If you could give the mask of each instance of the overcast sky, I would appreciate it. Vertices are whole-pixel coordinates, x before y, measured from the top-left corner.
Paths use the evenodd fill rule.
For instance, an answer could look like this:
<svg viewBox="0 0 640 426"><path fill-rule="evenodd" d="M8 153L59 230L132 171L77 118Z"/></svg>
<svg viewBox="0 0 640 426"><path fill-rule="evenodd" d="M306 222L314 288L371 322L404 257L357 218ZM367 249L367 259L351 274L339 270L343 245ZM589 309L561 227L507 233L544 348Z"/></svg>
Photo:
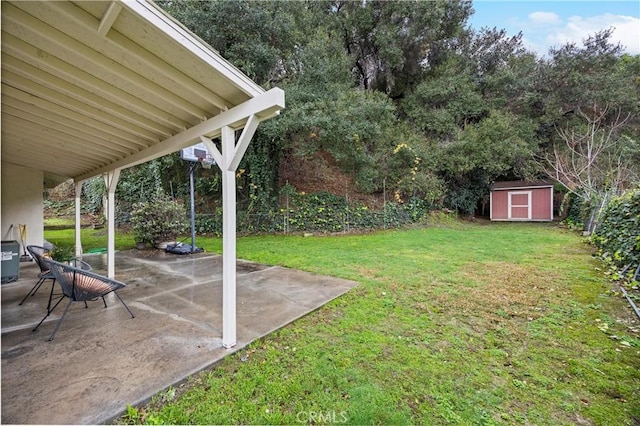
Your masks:
<svg viewBox="0 0 640 426"><path fill-rule="evenodd" d="M495 27L506 29L509 35L515 35L522 30L524 46L542 55L547 55L549 47L561 45L569 41L575 41L580 47L583 39L603 29L615 26L612 41L621 43L629 54L636 55L640 54L640 0L610 1L605 0L593 1L577 1L573 0L555 1L507 0L474 0L473 5L475 12L470 21L471 25L476 29L486 26L491 28Z"/></svg>

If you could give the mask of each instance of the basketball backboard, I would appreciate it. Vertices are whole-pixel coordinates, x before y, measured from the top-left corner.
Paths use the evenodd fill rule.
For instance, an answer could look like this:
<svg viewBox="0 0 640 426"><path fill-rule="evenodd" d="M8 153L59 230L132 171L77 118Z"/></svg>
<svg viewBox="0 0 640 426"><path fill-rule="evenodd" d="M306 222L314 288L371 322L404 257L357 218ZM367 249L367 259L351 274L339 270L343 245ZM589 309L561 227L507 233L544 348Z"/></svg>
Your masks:
<svg viewBox="0 0 640 426"><path fill-rule="evenodd" d="M181 158L187 161L196 162L201 162L204 164L209 165L216 164L213 158L208 151L204 143L198 143L198 144L182 149L180 154Z"/></svg>

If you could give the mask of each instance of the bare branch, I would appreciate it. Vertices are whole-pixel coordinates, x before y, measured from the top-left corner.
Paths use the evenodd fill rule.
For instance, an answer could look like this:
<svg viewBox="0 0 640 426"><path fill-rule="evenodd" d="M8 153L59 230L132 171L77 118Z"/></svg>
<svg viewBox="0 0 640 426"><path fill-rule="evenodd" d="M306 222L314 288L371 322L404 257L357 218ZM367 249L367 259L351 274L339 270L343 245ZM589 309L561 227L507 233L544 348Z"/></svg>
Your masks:
<svg viewBox="0 0 640 426"><path fill-rule="evenodd" d="M555 144L552 151L545 155L543 169L551 176L574 193L581 192L584 197L588 198L598 194L603 194L610 189L616 190L620 188L632 179L637 179L637 172L625 162L620 153L618 134L623 127L633 116L629 113L623 113L621 108L613 108L610 104L600 105L594 103L586 109L576 107L576 115L583 125L569 124L562 128L556 126L555 131L562 143Z"/></svg>

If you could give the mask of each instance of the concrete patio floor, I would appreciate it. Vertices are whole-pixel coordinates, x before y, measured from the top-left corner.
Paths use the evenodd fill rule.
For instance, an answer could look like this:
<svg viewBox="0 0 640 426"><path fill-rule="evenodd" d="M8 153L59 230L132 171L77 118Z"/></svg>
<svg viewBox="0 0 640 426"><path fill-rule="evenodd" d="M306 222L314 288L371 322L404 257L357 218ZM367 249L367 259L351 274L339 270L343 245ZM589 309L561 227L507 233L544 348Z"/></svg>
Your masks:
<svg viewBox="0 0 640 426"><path fill-rule="evenodd" d="M206 253L184 256L172 255L157 251L128 251L116 254L116 278L129 285L118 292L136 316L133 320L113 293L107 297L107 310L101 301L90 302L87 309L80 303L73 303L53 342L48 339L63 311L65 300L35 333L32 329L44 315L51 286L49 281L22 305L17 305L36 281L39 270L33 262L21 263L19 281L1 285L2 327L1 345L2 363L1 380L2 424L98 424L111 421L125 410L127 404L135 405L144 402L156 393L215 363L252 342L312 311L353 288L358 283L279 267L237 261L237 346L228 350L221 345L222 316L222 272L220 256ZM99 273L105 273L104 255L90 255L83 258Z"/></svg>

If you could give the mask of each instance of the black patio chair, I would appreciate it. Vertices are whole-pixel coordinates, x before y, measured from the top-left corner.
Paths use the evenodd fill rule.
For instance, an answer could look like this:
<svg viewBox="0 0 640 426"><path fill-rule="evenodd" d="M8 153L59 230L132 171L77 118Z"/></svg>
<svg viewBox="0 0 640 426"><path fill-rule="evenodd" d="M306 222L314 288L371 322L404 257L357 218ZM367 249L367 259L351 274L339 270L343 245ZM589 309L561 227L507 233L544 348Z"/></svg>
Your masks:
<svg viewBox="0 0 640 426"><path fill-rule="evenodd" d="M50 251L43 247L34 245L28 245L26 248L29 253L39 267L40 271L38 275L39 280L36 283L18 305L22 305L29 296L29 295L34 296L35 294L40 288L44 282L48 279L52 280L52 290L55 283L55 278L49 269L48 265L43 260ZM48 311L50 307L49 303Z"/></svg>
<svg viewBox="0 0 640 426"><path fill-rule="evenodd" d="M110 278L66 264L51 260L46 260L56 280L62 288L63 294L53 307L34 329L33 332L39 327L46 318L58 305L65 297L69 299L62 316L58 321L54 330L49 340L53 340L72 302L84 302L87 308L86 302L102 298L105 309L107 306L104 296L112 292L114 293L133 318L135 318L135 316L116 291L126 286L126 284Z"/></svg>
<svg viewBox="0 0 640 426"><path fill-rule="evenodd" d="M51 251L41 246L32 245L28 245L27 250L40 269L40 273L38 275L39 280L36 283L18 305L22 305L29 296L29 295L34 296L44 282L48 279L52 280L52 284L46 312L50 313L51 309L51 304L56 280L48 265L47 260L50 260L48 255ZM74 259L70 261L72 265L80 268L91 272L92 268L88 263L78 259Z"/></svg>

